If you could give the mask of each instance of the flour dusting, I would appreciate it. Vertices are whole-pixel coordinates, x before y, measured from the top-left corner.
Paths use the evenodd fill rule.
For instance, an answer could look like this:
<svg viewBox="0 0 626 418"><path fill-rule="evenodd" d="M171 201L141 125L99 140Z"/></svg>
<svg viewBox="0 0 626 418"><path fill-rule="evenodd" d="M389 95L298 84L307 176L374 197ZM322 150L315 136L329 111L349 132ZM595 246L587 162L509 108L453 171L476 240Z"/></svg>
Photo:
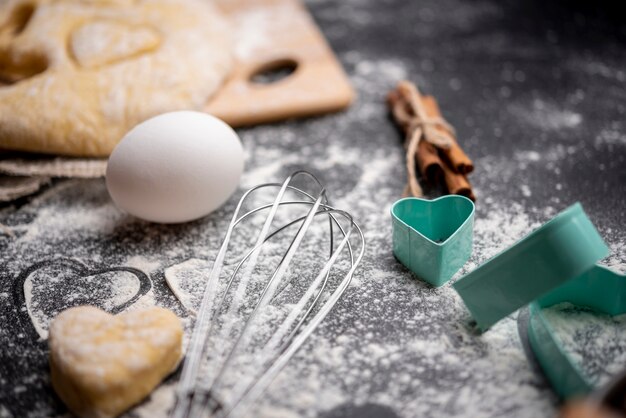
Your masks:
<svg viewBox="0 0 626 418"><path fill-rule="evenodd" d="M548 383L528 363L518 331L517 313L509 316L481 336L471 330L469 313L450 284L526 235L579 199L613 251L605 263L623 271L626 261L620 176L624 159L623 125L617 111L620 101L603 93L621 91L606 83L597 92L570 70L571 62L547 70L543 36L516 38L509 32L492 33L493 23L506 25L507 3L473 5L435 2L384 3L371 0L330 1L314 0L315 12L357 91L357 99L346 112L237 130L245 149L246 167L238 192L222 207L203 219L180 225L156 225L134 219L117 210L109 198L103 180L55 181L48 190L18 207L0 208L0 220L15 236L0 235L0 316L6 327L0 327L0 340L5 346L0 389L9 401L6 410L22 404L34 416L61 416L65 410L50 393L46 346L13 323L22 306L15 306L14 282L26 269L53 255L82 261L90 270L115 267L136 268L147 275L154 286L128 309L147 303L172 309L183 321L186 346L196 318L190 309L197 305L203 293L202 279L212 265L237 202L244 190L260 183L281 181L296 169L307 169L318 175L326 187L333 205L351 212L364 231L367 242L366 255L345 295L273 382L253 410L257 418L322 418L348 415L360 407L382 410L395 417L532 417L555 414L559 403ZM438 98L443 115L456 127L460 143L477 166L470 178L478 197L472 257L446 286L435 289L418 280L392 256L390 207L401 195L406 182L402 136L390 119L384 97L404 77L416 82L423 91ZM178 376L174 374L125 417L145 418L166 415L173 404ZM236 53L246 57L265 44L264 36L255 37L254 28L271 26L260 13L251 16ZM585 69L604 80L619 80L623 66L610 63ZM111 305L123 300L125 286L118 282L118 290L96 288L100 302ZM245 378L255 361L244 354L232 379ZM592 367L602 356L623 353L616 348L609 353L592 350L582 360ZM31 301L44 301L44 281L33 282ZM285 316L282 309L268 309L262 317L268 324ZM580 348L597 334L584 332L575 335ZM436 197L441 191L424 183L429 197ZM531 87L538 79L546 80L546 90ZM221 341L226 348L234 340L226 331ZM255 225L240 231L244 237L258 231ZM74 289L84 299L85 286ZM381 37L366 37L371 28ZM260 326L260 335L272 329Z"/></svg>
<svg viewBox="0 0 626 418"><path fill-rule="evenodd" d="M582 115L567 109L562 109L555 104L538 99L534 99L530 108L526 108L521 105L512 105L510 109L517 117L525 119L529 123L539 128L547 130L557 130L574 128L581 124L582 120Z"/></svg>
<svg viewBox="0 0 626 418"><path fill-rule="evenodd" d="M140 284L136 276L129 272L107 272L95 275L81 276L75 274L66 266L58 267L53 265L43 267L30 274L26 279L23 286L27 311L35 328L41 339L45 340L48 334L47 330L50 322L60 311L69 307L89 304L111 311L129 301L139 290Z"/></svg>
<svg viewBox="0 0 626 418"><path fill-rule="evenodd" d="M596 313L574 306L569 303L562 303L543 309L542 313L548 323L555 332L555 336L568 356L594 386L599 387L604 385L621 372L626 362L626 314L612 317Z"/></svg>

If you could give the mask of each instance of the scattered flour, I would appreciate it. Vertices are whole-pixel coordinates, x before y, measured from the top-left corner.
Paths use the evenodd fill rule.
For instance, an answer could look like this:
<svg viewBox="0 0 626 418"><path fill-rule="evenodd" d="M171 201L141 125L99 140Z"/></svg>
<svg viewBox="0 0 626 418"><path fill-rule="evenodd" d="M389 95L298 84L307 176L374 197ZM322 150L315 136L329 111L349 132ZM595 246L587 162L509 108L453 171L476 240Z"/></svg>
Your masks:
<svg viewBox="0 0 626 418"><path fill-rule="evenodd" d="M621 130L613 129L604 129L599 132L595 138L595 145L598 146L603 145L626 146L626 130L622 129Z"/></svg>
<svg viewBox="0 0 626 418"><path fill-rule="evenodd" d="M137 269L148 275L157 271L162 267L162 261L155 257L150 259L142 256L135 255L127 259L123 264L124 266L128 267L132 267Z"/></svg>
<svg viewBox="0 0 626 418"><path fill-rule="evenodd" d="M622 371L626 362L626 314L612 317L595 313L574 306L568 303L561 303L545 309L542 312L546 320L555 332L555 336L567 354L589 380L596 386L601 386L605 384Z"/></svg>
<svg viewBox="0 0 626 418"><path fill-rule="evenodd" d="M281 19L282 25L289 17L291 10L279 5L277 6L267 6L254 8L241 13L232 15L231 22L234 33L235 42L234 55L240 60L246 60L254 57L258 50L271 46L271 32L277 25L276 18Z"/></svg>
<svg viewBox="0 0 626 418"><path fill-rule="evenodd" d="M509 109L516 117L524 120L528 123L538 128L549 131L558 131L564 129L569 129L576 128L583 120L581 115L566 109L562 109L558 106L550 102L535 98L530 109L520 104L512 104Z"/></svg>

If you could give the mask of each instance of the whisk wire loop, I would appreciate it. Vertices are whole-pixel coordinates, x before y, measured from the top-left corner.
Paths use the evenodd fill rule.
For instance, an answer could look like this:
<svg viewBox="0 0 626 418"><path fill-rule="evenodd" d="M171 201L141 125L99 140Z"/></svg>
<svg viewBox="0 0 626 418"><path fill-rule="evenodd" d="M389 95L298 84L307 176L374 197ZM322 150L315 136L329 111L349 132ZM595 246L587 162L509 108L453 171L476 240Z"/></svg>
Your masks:
<svg viewBox="0 0 626 418"><path fill-rule="evenodd" d="M207 281L178 386L176 402L170 416L174 418L202 417L207 416L224 418L243 414L257 399L330 311L348 287L354 273L364 254L365 242L363 233L350 214L331 206L325 188L315 176L306 171L297 171L285 179L284 183L265 183L252 188L243 194L236 207ZM327 259L298 299L271 336L260 347L254 357L256 366L249 379L238 379L229 389L228 396L224 397L228 371L237 372L236 355L254 345L253 325L268 308L278 302L287 290L308 284L286 274L293 268L292 263L314 221L319 216L328 217L328 240L330 245ZM268 212L252 247L235 263L232 272L223 279L224 263L234 231L241 224L260 212ZM253 292L256 299L251 305L244 300L258 281L251 282L251 277L255 274L260 256L265 247L295 226L297 230L260 292ZM260 205L240 215L246 202L258 191L274 188L278 190L272 202ZM281 207L307 207L306 215L296 217L272 229ZM330 287L331 272L341 269L336 264L345 252L350 267L333 291ZM312 180L318 190L312 193L292 184L299 177ZM238 332L232 327L241 322L232 319L248 312ZM302 199L284 200L286 193L294 193ZM219 351L225 349L222 364L215 364L220 358ZM335 226L342 239L335 245ZM218 344L209 337L218 332ZM213 344L214 352L207 354L209 344ZM227 340L232 342L227 348L222 342ZM350 242L356 231L357 242Z"/></svg>

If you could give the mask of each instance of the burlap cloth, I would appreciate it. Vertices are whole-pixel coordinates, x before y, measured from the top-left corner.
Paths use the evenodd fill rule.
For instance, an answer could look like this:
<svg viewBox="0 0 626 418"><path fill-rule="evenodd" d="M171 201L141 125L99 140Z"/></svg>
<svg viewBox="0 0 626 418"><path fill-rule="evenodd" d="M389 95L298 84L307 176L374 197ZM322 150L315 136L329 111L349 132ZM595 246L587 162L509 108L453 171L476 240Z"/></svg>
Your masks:
<svg viewBox="0 0 626 418"><path fill-rule="evenodd" d="M53 178L95 178L104 176L107 163L107 159L54 157L4 151L0 151L0 202L9 202L36 192Z"/></svg>

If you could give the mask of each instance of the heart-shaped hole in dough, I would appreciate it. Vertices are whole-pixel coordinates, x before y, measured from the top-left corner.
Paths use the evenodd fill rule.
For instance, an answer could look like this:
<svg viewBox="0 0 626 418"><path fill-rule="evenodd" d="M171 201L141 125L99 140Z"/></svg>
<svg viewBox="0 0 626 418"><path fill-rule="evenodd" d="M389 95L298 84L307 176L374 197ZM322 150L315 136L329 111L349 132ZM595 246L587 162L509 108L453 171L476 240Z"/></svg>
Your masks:
<svg viewBox="0 0 626 418"><path fill-rule="evenodd" d="M48 59L44 54L33 52L15 53L8 49L0 49L0 86L5 85L10 85L35 76L44 72L49 67Z"/></svg>
<svg viewBox="0 0 626 418"><path fill-rule="evenodd" d="M29 22L35 11L35 5L31 3L23 3L15 6L9 15L8 19L3 22L0 31L3 34L9 34L14 36L20 34L25 29Z"/></svg>
<svg viewBox="0 0 626 418"><path fill-rule="evenodd" d="M160 46L162 40L157 30L147 25L134 25L129 23L110 20L95 20L83 24L72 31L70 38L69 50L71 56L80 67L87 68L95 68L116 63L154 51Z"/></svg>
<svg viewBox="0 0 626 418"><path fill-rule="evenodd" d="M25 30L33 15L36 9L35 4L26 2L14 6L4 21L0 23L0 86L5 85L10 85L29 78L41 73L45 71L49 65L47 57L40 53L29 51L16 51L11 46L15 38Z"/></svg>

